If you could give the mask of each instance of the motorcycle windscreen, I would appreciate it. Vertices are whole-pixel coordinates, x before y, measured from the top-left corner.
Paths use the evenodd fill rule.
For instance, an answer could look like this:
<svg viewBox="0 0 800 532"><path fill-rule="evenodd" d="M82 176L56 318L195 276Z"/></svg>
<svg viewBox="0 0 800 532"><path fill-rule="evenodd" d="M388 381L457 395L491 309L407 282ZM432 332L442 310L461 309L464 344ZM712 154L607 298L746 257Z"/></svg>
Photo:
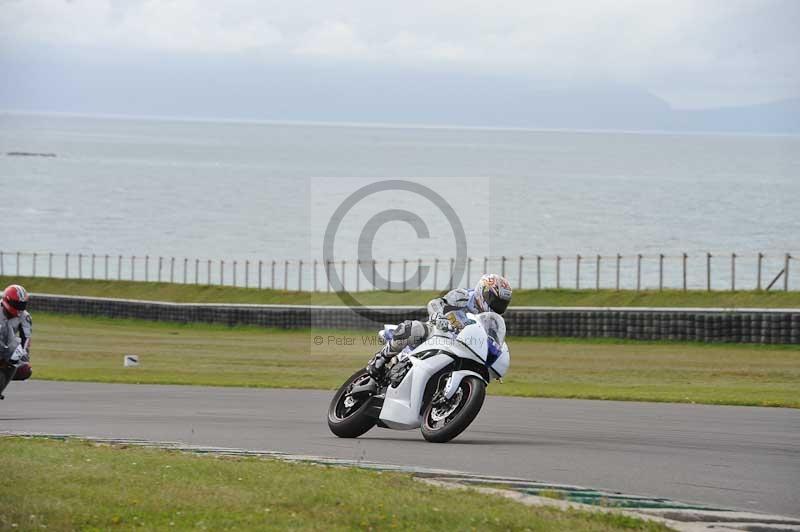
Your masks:
<svg viewBox="0 0 800 532"><path fill-rule="evenodd" d="M502 345L505 341L506 331L506 326L503 318L499 314L492 312L485 312L475 316L476 321L478 321L484 329L489 337L493 338L498 345Z"/></svg>

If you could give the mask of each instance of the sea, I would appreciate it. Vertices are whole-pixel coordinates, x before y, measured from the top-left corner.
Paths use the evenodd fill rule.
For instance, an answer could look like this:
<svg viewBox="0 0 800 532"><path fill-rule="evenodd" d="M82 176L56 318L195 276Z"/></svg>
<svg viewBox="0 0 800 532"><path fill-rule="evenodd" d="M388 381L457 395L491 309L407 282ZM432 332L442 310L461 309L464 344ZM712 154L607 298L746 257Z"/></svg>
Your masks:
<svg viewBox="0 0 800 532"><path fill-rule="evenodd" d="M472 283L483 269L505 272L512 282L523 286L616 287L618 267L621 287L681 286L686 253L688 286L706 288L710 274L713 289L755 287L760 252L764 286L775 278L791 253L789 289L800 287L800 136L654 133L615 131L560 131L341 124L279 123L7 113L0 114L0 171L3 223L0 245L3 273L31 273L35 252L37 274L77 275L78 265L65 263L81 257L80 276L91 276L90 255L95 254L94 275L128 278L146 275L188 281L213 279L228 284L241 283L255 284L258 268L264 268L262 283L305 289L323 286L324 260L343 271L347 289L370 287L372 259L379 277L409 278L419 262L436 268L436 286ZM422 286L432 287L434 272L430 269Z"/></svg>

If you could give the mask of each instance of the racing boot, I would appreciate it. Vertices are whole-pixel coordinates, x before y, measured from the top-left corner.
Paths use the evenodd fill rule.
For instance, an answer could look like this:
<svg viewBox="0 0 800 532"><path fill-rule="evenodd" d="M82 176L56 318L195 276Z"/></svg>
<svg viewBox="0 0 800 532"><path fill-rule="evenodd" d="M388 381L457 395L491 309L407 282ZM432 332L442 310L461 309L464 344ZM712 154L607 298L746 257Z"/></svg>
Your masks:
<svg viewBox="0 0 800 532"><path fill-rule="evenodd" d="M374 379L379 382L383 380L387 371L387 366L389 362L397 353L392 350L391 346L391 342L387 342L382 349L375 354L366 367L367 373Z"/></svg>

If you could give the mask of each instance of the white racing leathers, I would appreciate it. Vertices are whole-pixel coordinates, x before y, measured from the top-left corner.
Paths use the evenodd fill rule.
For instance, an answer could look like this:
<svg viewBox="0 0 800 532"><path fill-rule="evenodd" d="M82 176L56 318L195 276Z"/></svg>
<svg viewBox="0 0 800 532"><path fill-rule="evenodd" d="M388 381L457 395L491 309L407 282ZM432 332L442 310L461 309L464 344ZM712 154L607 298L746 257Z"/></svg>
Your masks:
<svg viewBox="0 0 800 532"><path fill-rule="evenodd" d="M26 311L20 312L19 316L8 318L4 312L0 311L0 359L9 360L16 350L21 347L27 353L29 350L32 332L32 322L31 315Z"/></svg>
<svg viewBox="0 0 800 532"><path fill-rule="evenodd" d="M428 324L442 321L438 326L442 328L446 327L459 332L467 323L467 313L477 314L487 310L479 308L472 289L459 288L452 290L443 296L432 300L428 304L429 322L425 323L415 320L408 320L401 323L393 332L385 347L380 354L387 359L399 353L407 346L413 349L425 341L431 335L432 327Z"/></svg>

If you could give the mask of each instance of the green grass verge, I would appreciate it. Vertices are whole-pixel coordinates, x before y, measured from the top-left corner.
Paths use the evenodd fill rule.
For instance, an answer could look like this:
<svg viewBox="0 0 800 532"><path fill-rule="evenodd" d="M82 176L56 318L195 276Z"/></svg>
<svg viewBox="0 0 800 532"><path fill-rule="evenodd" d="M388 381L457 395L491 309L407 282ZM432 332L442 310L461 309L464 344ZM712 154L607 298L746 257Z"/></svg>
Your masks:
<svg viewBox="0 0 800 532"><path fill-rule="evenodd" d="M176 302L339 305L344 304L335 293L288 292L277 290L264 290L214 286L205 286L123 281L105 281L52 279L0 276L0 286L14 282L22 284L31 292L165 301ZM514 294L514 306L586 306L649 307L800 308L800 292L767 292L761 291L715 292L669 290L661 291L565 290L517 290ZM360 292L356 298L364 305L424 305L438 293L429 291L384 292Z"/></svg>
<svg viewBox="0 0 800 532"><path fill-rule="evenodd" d="M34 315L33 365L35 378L45 379L128 383L152 383L259 387L336 389L355 369L363 366L378 347L375 335L363 332L284 330L192 324L187 325L129 320L118 320L38 313ZM489 394L534 397L551 397L800 407L800 346L774 346L602 340L521 338L509 338L512 364L504 384L493 383L488 387ZM123 354L139 354L142 362L139 368L122 368Z"/></svg>
<svg viewBox="0 0 800 532"><path fill-rule="evenodd" d="M524 530L563 531L670 530L662 525L616 514L563 511L548 507L529 507L498 496L490 496L471 490L458 493L413 481L410 475L292 463L254 458L224 458L133 447L101 446L85 442L2 437L0 441L0 454L5 457L0 530L226 530L230 529L263 530Z"/></svg>

